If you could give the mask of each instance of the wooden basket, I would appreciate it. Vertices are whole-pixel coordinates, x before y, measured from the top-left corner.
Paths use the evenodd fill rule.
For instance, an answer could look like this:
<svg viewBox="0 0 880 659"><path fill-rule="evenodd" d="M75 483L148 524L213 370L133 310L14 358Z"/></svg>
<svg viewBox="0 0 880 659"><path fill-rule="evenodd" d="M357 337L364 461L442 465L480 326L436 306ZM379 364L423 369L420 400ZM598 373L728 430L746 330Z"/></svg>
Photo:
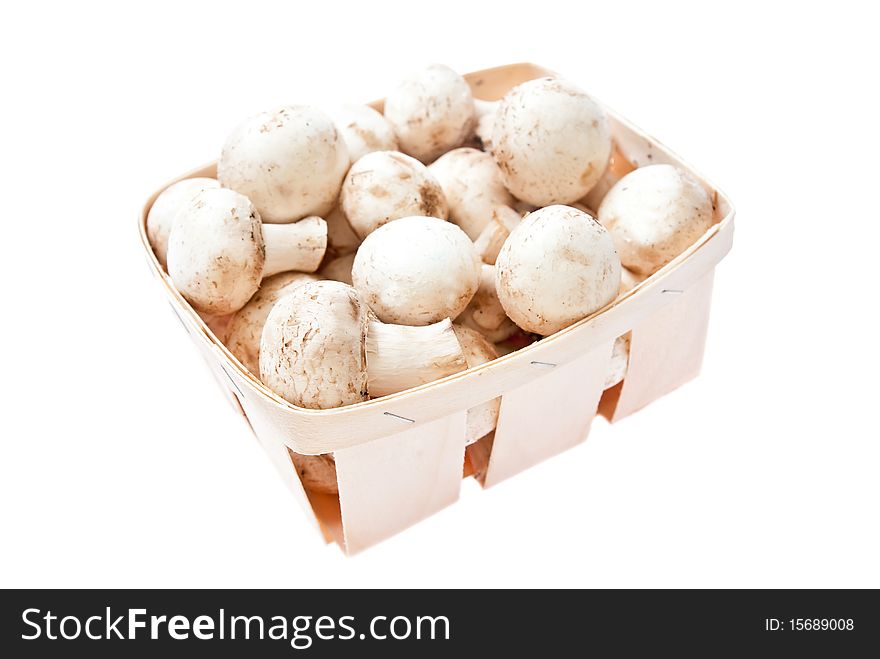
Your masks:
<svg viewBox="0 0 880 659"><path fill-rule="evenodd" d="M702 362L715 266L732 246L734 210L728 198L662 145L608 109L613 136L619 149L635 164L671 163L688 170L706 185L715 200L715 223L698 241L668 265L599 312L547 338L481 366L403 392L338 409L316 410L297 408L275 394L244 368L174 287L153 254L146 235L146 216L160 189L147 201L139 217L139 231L151 270L164 287L172 307L237 411L245 417L286 483L327 541L337 541L347 553L355 553L392 535L456 501L463 474L473 474L487 487L585 440L597 412L616 422L696 376ZM496 100L516 84L553 73L534 64L514 64L465 75L477 99ZM305 492L287 449L303 454L333 453L336 461L339 497ZM501 407L496 432L471 446L465 460L465 421L467 409L501 396ZM631 332L629 367L623 382L603 392L615 337ZM215 164L210 164L171 181L198 176L216 176Z"/></svg>

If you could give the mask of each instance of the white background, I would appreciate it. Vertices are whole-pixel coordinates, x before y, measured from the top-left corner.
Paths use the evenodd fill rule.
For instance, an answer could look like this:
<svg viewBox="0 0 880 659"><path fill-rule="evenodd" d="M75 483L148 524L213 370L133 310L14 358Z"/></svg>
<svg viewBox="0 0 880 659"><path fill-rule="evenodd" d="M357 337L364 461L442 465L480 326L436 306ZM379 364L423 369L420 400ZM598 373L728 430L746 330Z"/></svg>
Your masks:
<svg viewBox="0 0 880 659"><path fill-rule="evenodd" d="M405 586L732 586L880 586L880 437L877 420L877 338L878 177L877 23L854 3L837 2L826 14L803 3L735 3L727 10L710 3L410 2L26 4L0 10L2 213L2 453L0 457L0 586ZM719 268L703 376L614 427L598 419L587 443L486 492L467 480L458 504L352 560L322 543L242 422L224 400L145 266L136 235L136 214L147 196L169 178L216 157L228 130L245 115L286 102L331 103L379 98L412 66L439 60L463 72L526 59L560 71L684 156L731 196L738 208L735 248Z"/></svg>

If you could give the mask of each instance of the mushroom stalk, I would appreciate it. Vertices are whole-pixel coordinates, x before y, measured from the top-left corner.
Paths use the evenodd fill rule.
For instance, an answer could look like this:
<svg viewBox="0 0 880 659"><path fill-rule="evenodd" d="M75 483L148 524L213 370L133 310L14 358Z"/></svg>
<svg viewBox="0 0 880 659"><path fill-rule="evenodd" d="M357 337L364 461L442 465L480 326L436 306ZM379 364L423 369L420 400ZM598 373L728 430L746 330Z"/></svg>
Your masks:
<svg viewBox="0 0 880 659"><path fill-rule="evenodd" d="M371 397L380 397L433 381L467 369L467 363L449 318L431 325L423 326L409 326L386 324L374 319L368 321L365 346L368 388Z"/></svg>
<svg viewBox="0 0 880 659"><path fill-rule="evenodd" d="M491 153L492 149L492 133L495 117L500 101L490 101L474 98L474 102L476 118L476 124L475 133L482 143L484 150Z"/></svg>
<svg viewBox="0 0 880 659"><path fill-rule="evenodd" d="M494 342L502 341L508 338L517 331L517 327L507 316L497 294L495 279L495 266L483 263L478 290L465 310L456 320L456 323L477 331L489 341Z"/></svg>
<svg viewBox="0 0 880 659"><path fill-rule="evenodd" d="M315 272L323 259L327 244L327 223L320 217L309 217L292 224L263 224L262 228L265 247L265 260L263 270L263 278L286 271Z"/></svg>
<svg viewBox="0 0 880 659"><path fill-rule="evenodd" d="M491 219L474 242L477 251L483 263L494 265L501 248L509 235L521 221L521 216L513 208L506 206L495 206L493 210Z"/></svg>

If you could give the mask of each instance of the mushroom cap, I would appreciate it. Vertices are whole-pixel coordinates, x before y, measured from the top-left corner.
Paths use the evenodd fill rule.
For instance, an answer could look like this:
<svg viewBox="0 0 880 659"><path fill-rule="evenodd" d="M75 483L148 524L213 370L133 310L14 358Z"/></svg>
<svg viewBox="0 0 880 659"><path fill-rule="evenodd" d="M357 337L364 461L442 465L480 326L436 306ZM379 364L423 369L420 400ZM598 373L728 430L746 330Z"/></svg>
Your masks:
<svg viewBox="0 0 880 659"><path fill-rule="evenodd" d="M610 234L594 219L586 213L567 206L554 205L540 209L526 216L508 237L496 261L496 288L501 303L508 316L522 329L542 335L550 335L587 316L610 302L617 296L621 273L621 266Z"/></svg>
<svg viewBox="0 0 880 659"><path fill-rule="evenodd" d="M671 165L659 164L638 168L620 179L605 196L598 211L599 220L611 233L624 266L640 275L650 275L675 258L707 231L713 222L713 204L705 188L686 171Z"/></svg>
<svg viewBox="0 0 880 659"><path fill-rule="evenodd" d="M382 322L409 325L428 325L446 318L455 318L463 311L478 288L481 264L473 243L459 227L437 218L413 216L395 220L379 228L367 237L356 254L352 274L354 286Z"/></svg>
<svg viewBox="0 0 880 659"><path fill-rule="evenodd" d="M226 346L249 371L259 377L259 363L260 343L263 327L272 308L277 301L300 285L319 280L315 275L298 272L284 272L265 279L258 290L245 306L234 314L229 324L225 341Z"/></svg>
<svg viewBox="0 0 880 659"><path fill-rule="evenodd" d="M461 227L472 240L476 240L489 221L496 206L512 206L516 201L504 185L500 171L491 154L473 148L463 147L448 152L432 163L428 169L435 176L441 187L449 207L449 219Z"/></svg>
<svg viewBox="0 0 880 659"><path fill-rule="evenodd" d="M476 121L475 107L470 88L464 78L445 65L433 64L407 76L385 100L384 115L394 128L402 151L428 164L445 152L463 144L472 135Z"/></svg>
<svg viewBox="0 0 880 659"><path fill-rule="evenodd" d="M259 362L261 380L275 392L293 404L303 408L326 409L367 401L367 378L364 350L367 310L352 287L336 281L317 281L300 285L277 302L269 314L262 333Z"/></svg>
<svg viewBox="0 0 880 659"><path fill-rule="evenodd" d="M259 288L265 259L265 250L259 213L246 196L225 188L208 188L196 194L175 217L169 238L168 253L168 272L177 289L197 310L217 315L227 314L242 308Z"/></svg>
<svg viewBox="0 0 880 659"><path fill-rule="evenodd" d="M550 78L539 78L515 87L503 98L495 116L492 137L493 154L502 174L505 185L515 197L539 206L570 203L581 199L598 182L609 160L611 149L610 127L604 110L581 89L568 81Z"/></svg>
<svg viewBox="0 0 880 659"><path fill-rule="evenodd" d="M324 216L332 209L350 162L346 144L331 119L318 109L310 106L294 105L283 107L248 118L234 129L224 145L217 167L218 179L223 186L249 196L266 223L289 223L310 215Z"/></svg>
<svg viewBox="0 0 880 659"><path fill-rule="evenodd" d="M344 214L355 233L362 239L381 226L398 218L416 215L435 217L446 220L448 213L447 203L440 184L426 166L414 158L395 151L377 151L366 155L353 164L345 178L340 195L340 204Z"/></svg>
<svg viewBox="0 0 880 659"><path fill-rule="evenodd" d="M376 151L395 151L399 149L397 138L391 125L381 113L368 105L346 104L334 109L330 114L335 123L347 146L351 162L355 162L368 153Z"/></svg>
<svg viewBox="0 0 880 659"><path fill-rule="evenodd" d="M186 203L199 192L204 189L219 187L219 182L215 179L204 177L200 177L181 180L171 185L161 192L151 207L146 220L146 230L149 241L158 260L163 268L167 269L167 246L172 224L175 216Z"/></svg>
<svg viewBox="0 0 880 659"><path fill-rule="evenodd" d="M459 324L453 324L453 328L463 351L468 369L496 359L498 355L494 347L479 332ZM466 419L466 444L471 444L495 429L500 411L501 398L499 397L468 409Z"/></svg>

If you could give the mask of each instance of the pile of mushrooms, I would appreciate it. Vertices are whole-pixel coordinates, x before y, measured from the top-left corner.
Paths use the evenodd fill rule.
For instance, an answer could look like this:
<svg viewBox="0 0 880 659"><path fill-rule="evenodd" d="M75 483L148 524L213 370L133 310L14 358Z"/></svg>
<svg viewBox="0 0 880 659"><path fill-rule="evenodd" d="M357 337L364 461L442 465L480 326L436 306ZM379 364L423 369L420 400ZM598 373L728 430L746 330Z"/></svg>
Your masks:
<svg viewBox="0 0 880 659"><path fill-rule="evenodd" d="M665 163L635 168L613 139L604 108L569 80L542 77L516 86L497 102L475 99L466 80L444 65L432 65L408 75L379 108L349 104L326 113L310 105L288 105L247 118L226 138L217 167L217 178L191 178L171 185L155 200L147 219L147 234L157 259L181 295L206 319L241 365L287 401L302 408L329 409L400 392L483 364L591 316L674 259L711 227L714 208L705 187L686 172ZM334 457L290 455L309 492L336 493ZM500 401L495 399L468 411L466 440L471 444L495 430ZM629 335L616 341L605 386L614 386L626 377Z"/></svg>

